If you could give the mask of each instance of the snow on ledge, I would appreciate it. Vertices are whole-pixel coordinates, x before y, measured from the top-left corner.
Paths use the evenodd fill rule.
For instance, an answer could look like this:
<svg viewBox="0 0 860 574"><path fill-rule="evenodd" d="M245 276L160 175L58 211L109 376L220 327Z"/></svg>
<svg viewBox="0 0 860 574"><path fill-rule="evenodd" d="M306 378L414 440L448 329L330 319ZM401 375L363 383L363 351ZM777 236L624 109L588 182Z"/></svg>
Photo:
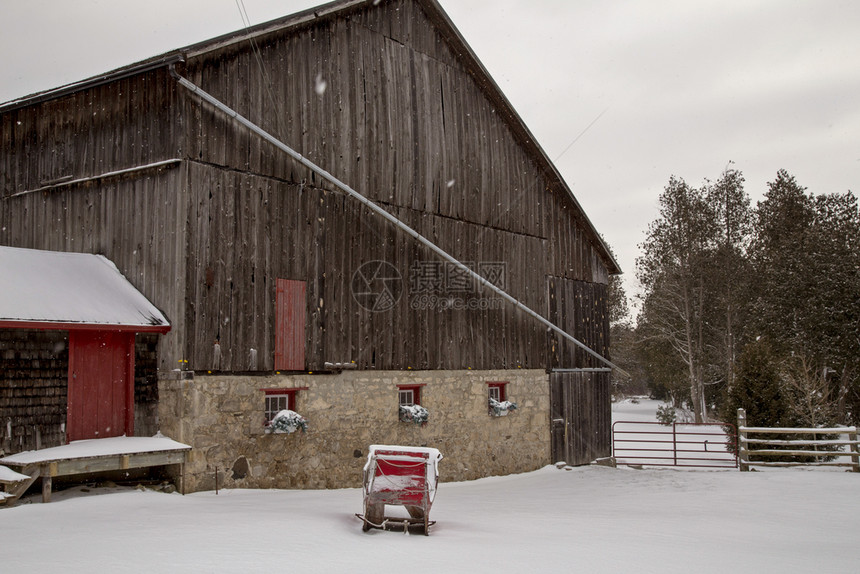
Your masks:
<svg viewBox="0 0 860 574"><path fill-rule="evenodd" d="M19 453L0 459L0 463L23 464L29 464L50 461L141 453L146 452L158 452L176 450L190 450L190 446L173 440L162 435L157 435L153 437L113 437L109 438L74 441L67 445Z"/></svg>

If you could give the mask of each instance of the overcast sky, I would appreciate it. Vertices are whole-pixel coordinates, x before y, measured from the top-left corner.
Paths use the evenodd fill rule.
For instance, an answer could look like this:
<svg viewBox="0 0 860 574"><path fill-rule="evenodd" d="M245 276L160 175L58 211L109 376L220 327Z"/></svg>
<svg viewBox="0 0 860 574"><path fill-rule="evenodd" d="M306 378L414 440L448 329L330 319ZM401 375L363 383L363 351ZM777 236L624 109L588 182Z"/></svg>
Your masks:
<svg viewBox="0 0 860 574"><path fill-rule="evenodd" d="M624 271L628 294L635 292L634 261L648 223L656 217L656 198L673 174L694 185L717 178L730 162L745 175L747 191L756 202L781 167L816 194L860 190L860 0L631 0L439 0L446 11L570 185L591 220L613 248ZM236 0L0 0L0 103L68 83L244 27ZM253 25L323 3L315 0L243 0Z"/></svg>

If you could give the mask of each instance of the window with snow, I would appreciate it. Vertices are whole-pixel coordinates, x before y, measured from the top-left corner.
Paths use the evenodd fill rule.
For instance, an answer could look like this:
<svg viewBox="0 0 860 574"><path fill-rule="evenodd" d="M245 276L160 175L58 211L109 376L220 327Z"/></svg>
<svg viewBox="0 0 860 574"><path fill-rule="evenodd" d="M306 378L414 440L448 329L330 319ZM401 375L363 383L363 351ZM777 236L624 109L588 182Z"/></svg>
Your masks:
<svg viewBox="0 0 860 574"><path fill-rule="evenodd" d="M399 418L401 422L413 422L422 425L427 422L429 415L428 410L421 405L421 385L398 385Z"/></svg>
<svg viewBox="0 0 860 574"><path fill-rule="evenodd" d="M507 395L507 382L487 382L488 398L488 413L493 416L505 416L511 411L516 410L517 404L509 401Z"/></svg>
<svg viewBox="0 0 860 574"><path fill-rule="evenodd" d="M278 413L284 410L296 411L296 396L299 390L305 390L305 388L292 388L290 389L263 389L265 396L265 403L264 407L265 417L264 425L267 427Z"/></svg>
<svg viewBox="0 0 860 574"><path fill-rule="evenodd" d="M507 396L506 389L507 382L487 382L488 394L488 398L496 401L501 403L507 400Z"/></svg>

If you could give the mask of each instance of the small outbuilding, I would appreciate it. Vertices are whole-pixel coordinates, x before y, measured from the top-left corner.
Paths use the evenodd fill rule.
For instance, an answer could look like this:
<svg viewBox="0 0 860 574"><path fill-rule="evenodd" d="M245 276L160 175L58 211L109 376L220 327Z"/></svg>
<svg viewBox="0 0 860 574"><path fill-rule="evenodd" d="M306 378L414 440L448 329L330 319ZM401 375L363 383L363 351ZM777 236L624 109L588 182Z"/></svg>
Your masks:
<svg viewBox="0 0 860 574"><path fill-rule="evenodd" d="M6 382L0 389L0 417L7 419L6 450L16 451L84 439L135 435L135 343L137 334L165 334L171 329L163 313L126 280L113 263L101 255L48 251L0 246L0 355L0 373ZM42 429L52 428L42 418L63 413L67 415L58 428L66 432L62 440L43 440ZM20 432L13 436L12 419Z"/></svg>

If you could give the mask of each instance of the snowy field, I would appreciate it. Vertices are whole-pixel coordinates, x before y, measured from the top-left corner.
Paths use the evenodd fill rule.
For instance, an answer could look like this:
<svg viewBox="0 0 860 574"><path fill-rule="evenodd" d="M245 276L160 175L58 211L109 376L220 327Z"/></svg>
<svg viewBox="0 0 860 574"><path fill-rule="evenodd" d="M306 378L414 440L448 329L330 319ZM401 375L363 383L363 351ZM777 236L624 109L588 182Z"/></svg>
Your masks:
<svg viewBox="0 0 860 574"><path fill-rule="evenodd" d="M246 572L337 573L504 572L541 571L594 573L855 572L860 570L860 475L832 470L786 470L755 472L587 467L567 470L548 467L531 473L460 483L441 484L430 518L437 521L429 537L374 530L364 534L354 513L361 511L361 490L307 491L229 491L197 493L185 496L122 488L82 490L78 487L55 494L51 504L40 504L36 496L18 507L0 510L0 572ZM638 405L622 403L616 416L629 421L631 415L647 417L657 404L644 400ZM445 460L439 466L444 480Z"/></svg>

